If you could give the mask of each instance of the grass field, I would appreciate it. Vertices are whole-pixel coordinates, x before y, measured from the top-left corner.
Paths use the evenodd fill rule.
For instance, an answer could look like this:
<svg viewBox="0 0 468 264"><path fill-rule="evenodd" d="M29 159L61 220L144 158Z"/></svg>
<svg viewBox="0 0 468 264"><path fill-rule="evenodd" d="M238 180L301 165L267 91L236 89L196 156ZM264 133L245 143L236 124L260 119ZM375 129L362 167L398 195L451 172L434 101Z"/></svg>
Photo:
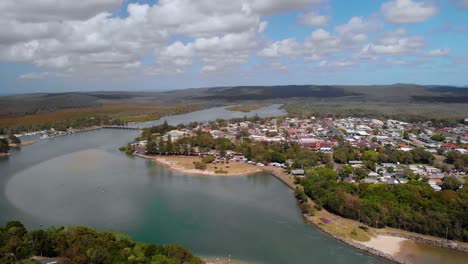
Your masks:
<svg viewBox="0 0 468 264"><path fill-rule="evenodd" d="M204 171L206 172L215 174L219 169L225 172L224 174L237 174L235 175L244 174L249 174L261 171L258 167L249 164L236 162L231 162L228 164L220 164L222 163L214 164L207 164L207 169ZM173 166L175 169L184 170L190 171L195 169L194 162L201 162L202 159L199 157L172 156L164 156L161 158L174 164Z"/></svg>

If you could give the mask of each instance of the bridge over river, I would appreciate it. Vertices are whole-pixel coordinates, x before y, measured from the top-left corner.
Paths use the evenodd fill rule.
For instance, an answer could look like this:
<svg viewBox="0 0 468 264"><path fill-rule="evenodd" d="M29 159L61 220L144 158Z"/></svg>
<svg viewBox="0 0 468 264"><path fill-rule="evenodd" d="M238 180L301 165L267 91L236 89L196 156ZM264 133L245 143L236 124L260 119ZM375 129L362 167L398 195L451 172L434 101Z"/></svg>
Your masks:
<svg viewBox="0 0 468 264"><path fill-rule="evenodd" d="M142 130L142 128L138 127L122 126L105 126L102 128L107 129L116 129L131 130Z"/></svg>

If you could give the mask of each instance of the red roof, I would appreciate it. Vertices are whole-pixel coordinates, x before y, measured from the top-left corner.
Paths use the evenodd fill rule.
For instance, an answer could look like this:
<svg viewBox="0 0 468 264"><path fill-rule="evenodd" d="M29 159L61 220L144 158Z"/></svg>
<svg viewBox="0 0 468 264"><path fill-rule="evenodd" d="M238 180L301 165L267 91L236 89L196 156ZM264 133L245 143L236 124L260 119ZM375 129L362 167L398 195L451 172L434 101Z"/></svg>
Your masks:
<svg viewBox="0 0 468 264"><path fill-rule="evenodd" d="M444 148L457 149L458 147L457 145L450 143L444 143L442 146L442 148Z"/></svg>

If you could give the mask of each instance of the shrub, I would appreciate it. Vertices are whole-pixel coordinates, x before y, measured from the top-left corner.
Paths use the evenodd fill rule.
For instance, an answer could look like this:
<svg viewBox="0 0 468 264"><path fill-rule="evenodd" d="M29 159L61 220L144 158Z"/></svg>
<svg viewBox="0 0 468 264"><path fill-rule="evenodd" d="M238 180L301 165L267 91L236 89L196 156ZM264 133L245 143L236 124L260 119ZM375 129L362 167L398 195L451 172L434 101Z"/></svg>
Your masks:
<svg viewBox="0 0 468 264"><path fill-rule="evenodd" d="M211 156L207 156L202 159L202 162L206 164L212 163L215 159L215 157L210 155Z"/></svg>
<svg viewBox="0 0 468 264"><path fill-rule="evenodd" d="M194 163L195 169L200 170L205 170L207 169L207 165L205 163L201 162L196 162Z"/></svg>

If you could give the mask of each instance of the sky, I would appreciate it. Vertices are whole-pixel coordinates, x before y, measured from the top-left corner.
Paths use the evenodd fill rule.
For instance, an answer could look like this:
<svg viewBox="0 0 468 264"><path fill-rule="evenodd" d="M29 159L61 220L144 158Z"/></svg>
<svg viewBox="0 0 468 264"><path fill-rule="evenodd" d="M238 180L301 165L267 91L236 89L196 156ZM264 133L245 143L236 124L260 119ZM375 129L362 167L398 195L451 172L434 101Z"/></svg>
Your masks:
<svg viewBox="0 0 468 264"><path fill-rule="evenodd" d="M105 90L154 91L199 87L250 85L323 84L363 85L405 83L468 86L468 0L201 0L0 0L0 94Z"/></svg>

